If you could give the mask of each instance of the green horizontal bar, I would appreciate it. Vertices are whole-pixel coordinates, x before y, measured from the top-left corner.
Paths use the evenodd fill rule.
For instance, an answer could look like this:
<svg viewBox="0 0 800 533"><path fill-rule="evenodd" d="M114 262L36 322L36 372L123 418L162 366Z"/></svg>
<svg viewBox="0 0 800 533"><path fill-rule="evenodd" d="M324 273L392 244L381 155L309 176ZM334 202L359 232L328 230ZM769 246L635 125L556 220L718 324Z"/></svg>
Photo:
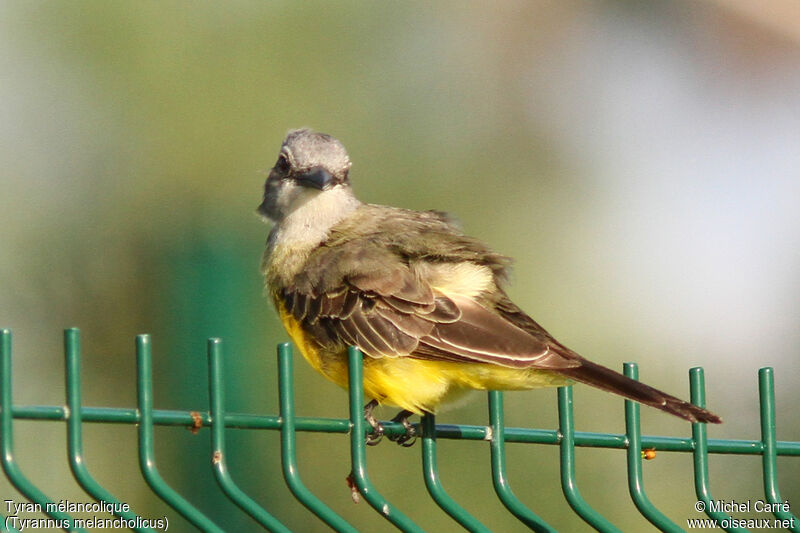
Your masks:
<svg viewBox="0 0 800 533"><path fill-rule="evenodd" d="M105 423L138 424L140 419L136 409L100 407L83 407L80 412L84 422ZM764 445L761 441L740 439L707 439L708 452L718 454L760 455L764 450ZM281 426L280 417L275 415L258 415L229 413L224 416L226 429L258 429L279 430ZM199 412L203 427L210 427L210 417L206 411L153 410L153 425L194 427L196 422L195 416ZM505 427L505 443L534 443L554 445L560 444L560 437L556 430ZM575 447L627 448L627 437L623 434L575 431ZM12 414L14 419L37 421L63 421L67 419L64 408L57 406L12 406ZM349 433L350 427L347 419L296 417L296 431L306 432ZM437 439L487 440L491 436L486 426L439 424L437 428ZM694 446L692 438L642 435L642 446L660 451L693 452ZM776 454L780 456L800 456L800 441L776 441ZM404 434L405 430L401 424L382 420L387 436Z"/></svg>
<svg viewBox="0 0 800 533"><path fill-rule="evenodd" d="M101 423L138 424L141 418L136 409L100 407L82 407L81 412L84 422ZM153 410L153 425L196 427L196 423L200 423L204 427L211 427L211 419L207 411ZM229 413L224 417L226 429L262 429L279 430L281 426L280 417L276 415L258 415ZM14 419L37 421L66 421L65 408L57 406L13 406L12 411ZM298 430L314 432L345 433L349 432L349 421L341 419L298 417ZM195 418L199 414L199 420Z"/></svg>

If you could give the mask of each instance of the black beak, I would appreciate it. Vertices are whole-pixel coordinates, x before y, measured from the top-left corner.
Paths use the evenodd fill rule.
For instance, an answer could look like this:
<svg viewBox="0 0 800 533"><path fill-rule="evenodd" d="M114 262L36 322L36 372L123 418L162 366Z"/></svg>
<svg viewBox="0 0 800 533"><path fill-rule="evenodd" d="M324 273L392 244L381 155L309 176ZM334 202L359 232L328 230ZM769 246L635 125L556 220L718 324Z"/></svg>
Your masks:
<svg viewBox="0 0 800 533"><path fill-rule="evenodd" d="M315 167L294 176L300 186L311 187L321 190L326 190L336 183L334 176L322 167Z"/></svg>

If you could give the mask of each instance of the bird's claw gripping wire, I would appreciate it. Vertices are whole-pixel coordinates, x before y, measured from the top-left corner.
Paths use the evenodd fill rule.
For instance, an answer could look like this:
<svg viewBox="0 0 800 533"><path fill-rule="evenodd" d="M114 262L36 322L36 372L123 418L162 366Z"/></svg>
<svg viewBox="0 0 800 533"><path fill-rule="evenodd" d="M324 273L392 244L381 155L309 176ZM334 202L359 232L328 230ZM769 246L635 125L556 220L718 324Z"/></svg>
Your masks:
<svg viewBox="0 0 800 533"><path fill-rule="evenodd" d="M403 410L390 420L395 423L401 423L405 430L405 433L398 435L393 435L387 436L390 440L404 447L408 447L413 446L418 436L417 428L407 420L413 413L407 410ZM375 446L381 442L385 434L384 426L378 421L373 412L379 403L374 399L365 405L364 410L364 415L365 421L371 426L372 431L366 435L366 444L370 446Z"/></svg>
<svg viewBox="0 0 800 533"><path fill-rule="evenodd" d="M383 425L377 420L373 414L374 409L379 403L374 399L364 406L364 417L367 423L372 427L372 431L366 436L366 444L370 446L374 446L380 443L383 438L385 431Z"/></svg>
<svg viewBox="0 0 800 533"><path fill-rule="evenodd" d="M363 415L365 420L373 430L365 436L365 443L370 446L374 446L381 442L385 434L385 430L383 426L372 413L379 403L373 399L364 406ZM405 429L405 433L397 436L390 435L389 439L396 443L405 447L411 447L415 442L418 434L416 428L407 420L413 413L404 409L392 419L392 422L401 423ZM346 478L346 482L351 493L351 497L354 503L359 503L361 496L352 469L350 473Z"/></svg>
<svg viewBox="0 0 800 533"><path fill-rule="evenodd" d="M392 419L392 422L401 423L405 429L405 433L397 436L390 435L388 438L392 441L404 447L411 447L416 441L418 434L417 429L410 423L408 419L413 413L407 410L403 410Z"/></svg>

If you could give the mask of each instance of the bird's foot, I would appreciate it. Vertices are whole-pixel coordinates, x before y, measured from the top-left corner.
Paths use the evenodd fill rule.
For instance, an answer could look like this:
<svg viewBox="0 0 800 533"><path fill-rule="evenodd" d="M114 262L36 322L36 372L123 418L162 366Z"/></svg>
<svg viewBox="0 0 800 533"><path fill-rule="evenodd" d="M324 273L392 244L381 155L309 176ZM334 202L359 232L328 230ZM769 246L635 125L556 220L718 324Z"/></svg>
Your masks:
<svg viewBox="0 0 800 533"><path fill-rule="evenodd" d="M391 440L404 447L410 447L415 443L418 435L417 429L410 423L408 419L413 413L407 410L403 410L391 420L393 422L397 422L402 424L405 429L405 433L401 435L387 437Z"/></svg>
<svg viewBox="0 0 800 533"><path fill-rule="evenodd" d="M373 446L379 444L383 437L385 432L383 425L374 416L373 412L378 403L378 402L374 399L364 406L364 417L367 423L372 427L372 431L366 436L366 445Z"/></svg>

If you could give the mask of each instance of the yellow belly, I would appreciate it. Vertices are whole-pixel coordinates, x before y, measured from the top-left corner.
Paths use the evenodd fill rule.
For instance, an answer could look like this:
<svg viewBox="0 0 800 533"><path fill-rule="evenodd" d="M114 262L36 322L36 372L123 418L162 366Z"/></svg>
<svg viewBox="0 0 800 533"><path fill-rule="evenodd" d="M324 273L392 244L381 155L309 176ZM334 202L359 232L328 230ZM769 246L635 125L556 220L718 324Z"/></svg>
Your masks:
<svg viewBox="0 0 800 533"><path fill-rule="evenodd" d="M456 400L470 389L489 390L521 390L544 387L560 386L568 383L566 379L552 372L529 369L513 369L486 363L452 362L421 360L408 357L387 357L377 358L365 357L363 370L365 397L376 399L379 403L392 405L420 414L427 412L435 413L439 406ZM346 346L332 351L322 349L303 329L300 323L277 301L280 318L293 341L311 366L333 382L345 388L348 384L348 371Z"/></svg>

